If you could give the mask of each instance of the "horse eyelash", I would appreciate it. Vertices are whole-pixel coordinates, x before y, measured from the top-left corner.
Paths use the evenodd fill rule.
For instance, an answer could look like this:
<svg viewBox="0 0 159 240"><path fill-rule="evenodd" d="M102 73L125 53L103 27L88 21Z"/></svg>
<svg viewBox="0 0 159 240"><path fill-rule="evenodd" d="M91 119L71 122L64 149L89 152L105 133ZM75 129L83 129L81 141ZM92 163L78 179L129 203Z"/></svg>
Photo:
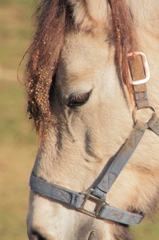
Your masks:
<svg viewBox="0 0 159 240"><path fill-rule="evenodd" d="M90 92L86 92L88 93L84 93L75 95L72 94L69 96L67 106L71 108L79 106L81 106L87 102L89 98L90 94Z"/></svg>

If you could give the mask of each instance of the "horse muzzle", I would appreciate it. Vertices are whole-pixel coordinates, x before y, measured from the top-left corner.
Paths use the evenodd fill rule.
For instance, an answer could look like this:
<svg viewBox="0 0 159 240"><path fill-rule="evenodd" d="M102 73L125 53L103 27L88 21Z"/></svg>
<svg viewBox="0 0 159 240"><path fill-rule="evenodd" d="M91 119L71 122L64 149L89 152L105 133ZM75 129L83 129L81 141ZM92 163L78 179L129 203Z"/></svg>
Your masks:
<svg viewBox="0 0 159 240"><path fill-rule="evenodd" d="M31 192L30 199L30 209L27 222L28 228L28 238L31 240L90 240L95 240L102 239L102 229L104 229L104 221L97 219L74 210L70 208L66 205L62 205L57 202L52 202L47 199L43 198L40 196Z"/></svg>

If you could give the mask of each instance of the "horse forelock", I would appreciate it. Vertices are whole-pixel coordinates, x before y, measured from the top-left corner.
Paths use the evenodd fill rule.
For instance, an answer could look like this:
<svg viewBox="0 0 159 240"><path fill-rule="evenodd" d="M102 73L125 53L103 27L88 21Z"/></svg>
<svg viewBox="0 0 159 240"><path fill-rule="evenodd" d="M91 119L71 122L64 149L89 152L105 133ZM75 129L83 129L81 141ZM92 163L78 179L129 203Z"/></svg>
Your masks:
<svg viewBox="0 0 159 240"><path fill-rule="evenodd" d="M53 84L53 76L55 75L61 50L64 43L65 31L69 31L70 23L72 24L73 12L76 7L73 0L43 0L37 9L36 14L37 18L37 29L30 50L30 55L27 67L27 83L26 81L28 96L28 112L30 113L30 117L34 119L35 125L37 130L41 128L46 130L51 122L51 111L49 98L51 85ZM118 1L114 0L105 0L110 6L115 39L116 45L115 61L119 78L119 79L125 83L128 89L130 96L132 96L132 89L128 79L127 54L130 51L138 50L137 47L136 36L133 25L133 21L128 7L125 0ZM84 1L76 1L83 7L91 4L90 0ZM84 18L89 18L85 15L88 10L85 11ZM80 29L80 23L75 27ZM88 31L87 26L84 30ZM94 0L92 0L92 4L94 4ZM90 27L90 23L88 20L88 24Z"/></svg>
<svg viewBox="0 0 159 240"><path fill-rule="evenodd" d="M30 117L34 119L35 125L38 131L42 122L44 128L49 124L50 120L50 108L49 97L50 87L52 83L52 78L55 74L58 62L59 55L64 41L64 34L66 22L66 1L62 0L53 0L49 1L47 0L43 0L37 9L36 14L37 25L37 29L30 50L30 56L27 67L27 81L28 103L28 110L30 113Z"/></svg>

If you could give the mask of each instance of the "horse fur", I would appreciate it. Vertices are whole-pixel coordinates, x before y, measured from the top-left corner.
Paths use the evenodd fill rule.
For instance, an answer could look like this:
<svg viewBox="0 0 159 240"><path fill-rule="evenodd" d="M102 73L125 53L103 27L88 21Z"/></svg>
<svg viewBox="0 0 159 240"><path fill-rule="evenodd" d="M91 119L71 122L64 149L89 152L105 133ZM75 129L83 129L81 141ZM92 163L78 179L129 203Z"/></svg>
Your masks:
<svg viewBox="0 0 159 240"><path fill-rule="evenodd" d="M132 88L128 87L125 56L126 52L137 48L146 54L151 72L151 80L147 85L150 104L154 106L159 116L159 100L158 96L159 88L158 80L159 76L159 57L158 53L159 47L159 35L158 31L159 15L159 5L158 1L139 0L121 1L87 0L49 1L43 0L38 21L38 29L34 39L30 54L30 59L28 65L28 85L29 111L34 120L47 128L47 132L41 131L41 140L35 164L33 170L36 176L54 184L79 192L88 189L99 175L104 167L120 148L130 134L133 125L132 114L133 107L132 98ZM128 231L128 227L109 221L104 221L92 218L60 204L41 197L31 192L28 219L28 230L29 240L42 239L89 240L93 239L110 240L127 240L132 239ZM141 212L150 217L158 205L159 181L159 166L158 162L159 150L159 138L152 131L147 131L135 153L114 184L107 196L107 200L114 207L134 212ZM67 105L71 97L77 99L90 91L89 100L82 107L71 108ZM126 17L130 23L113 20L116 13L120 18L121 6L127 12ZM128 37L123 35L126 30L133 34ZM42 78L39 78L39 71L42 67ZM45 46L41 45L44 40L47 40ZM120 2L120 5L114 6L115 2ZM41 93L44 101L39 100ZM52 55L47 55L50 50ZM47 70L49 75L45 75Z"/></svg>

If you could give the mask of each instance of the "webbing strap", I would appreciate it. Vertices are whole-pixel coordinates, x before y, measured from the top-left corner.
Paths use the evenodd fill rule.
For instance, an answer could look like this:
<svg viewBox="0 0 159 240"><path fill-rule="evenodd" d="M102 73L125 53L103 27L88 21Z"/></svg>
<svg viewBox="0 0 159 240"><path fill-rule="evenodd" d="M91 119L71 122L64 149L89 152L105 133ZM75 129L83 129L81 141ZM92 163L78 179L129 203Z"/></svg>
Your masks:
<svg viewBox="0 0 159 240"><path fill-rule="evenodd" d="M86 196L85 195L81 193L77 193L49 183L44 181L38 178L32 173L30 179L30 186L33 191L37 193L41 196L45 198L49 198L51 200L55 201L55 200L59 201L63 203L69 204L74 207L78 209L80 211L82 205L84 201ZM97 218L110 220L121 223L126 224L132 225L136 225L140 223L144 216L142 214L132 213L122 210L113 207L106 204L104 206L103 204L99 212L96 216Z"/></svg>
<svg viewBox="0 0 159 240"><path fill-rule="evenodd" d="M149 80L150 75L149 70L149 69L146 57L142 52L130 52L132 53L128 53L128 63L130 76L130 80L132 80L132 85L134 93L134 98L136 106L136 107L138 110L140 109L149 107L149 104L147 92L147 88L145 83L143 83L143 78L144 80L147 76ZM134 83L137 82L138 82L138 84ZM148 81L147 79L145 82Z"/></svg>
<svg viewBox="0 0 159 240"><path fill-rule="evenodd" d="M144 108L149 107L149 104L147 91L146 84L141 84L139 85L135 85L133 86L134 90L134 97L136 105L136 107L138 110Z"/></svg>
<svg viewBox="0 0 159 240"><path fill-rule="evenodd" d="M159 135L159 119L156 114L155 112L152 116L152 117L148 123L148 127L154 132L158 135Z"/></svg>
<svg viewBox="0 0 159 240"><path fill-rule="evenodd" d="M43 180L38 178L32 173L30 179L30 185L31 189L40 195L46 198L46 197L50 199L56 200L61 202L69 204L77 208L79 208L82 204L84 200L84 194L83 196L78 193L74 192L56 185L51 184Z"/></svg>
<svg viewBox="0 0 159 240"><path fill-rule="evenodd" d="M137 225L141 222L144 217L144 215L140 213L139 214L135 213L133 213L119 209L106 205L104 205L99 214L101 218L117 222L128 225Z"/></svg>
<svg viewBox="0 0 159 240"><path fill-rule="evenodd" d="M137 121L129 137L121 148L111 164L103 177L98 184L93 193L93 195L94 195L102 199L105 199L107 193L112 186L115 181L124 167L131 157L139 143L144 133L147 128L147 124L140 121Z"/></svg>

